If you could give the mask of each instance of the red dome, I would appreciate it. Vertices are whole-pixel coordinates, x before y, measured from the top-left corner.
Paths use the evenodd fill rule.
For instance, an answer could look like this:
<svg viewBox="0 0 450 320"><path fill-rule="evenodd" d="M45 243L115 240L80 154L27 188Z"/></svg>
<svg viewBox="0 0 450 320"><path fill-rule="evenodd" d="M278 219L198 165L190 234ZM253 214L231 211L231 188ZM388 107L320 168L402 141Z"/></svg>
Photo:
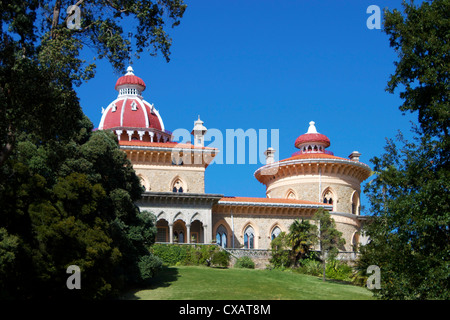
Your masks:
<svg viewBox="0 0 450 320"><path fill-rule="evenodd" d="M134 75L124 75L118 79L116 83L115 88L117 90L119 86L128 85L138 85L144 88L140 91L143 91L146 87L146 86L143 80L140 78Z"/></svg>
<svg viewBox="0 0 450 320"><path fill-rule="evenodd" d="M144 82L141 78L134 75L132 67L131 66L127 68L127 73L123 76L118 79L115 86L115 89L118 90L120 86L137 85L141 87L139 91L144 91L146 87L145 83Z"/></svg>
<svg viewBox="0 0 450 320"><path fill-rule="evenodd" d="M328 137L324 135L317 132L314 121L312 121L308 124L310 125L306 134L301 135L296 139L295 143L295 147L301 149L303 145L304 146L308 145L312 146L313 145L319 145L324 147L322 148L326 148L330 146L330 141Z"/></svg>
<svg viewBox="0 0 450 320"><path fill-rule="evenodd" d="M330 146L330 141L328 137L322 134L318 133L307 133L298 137L295 142L295 147L299 148L300 145L305 144L311 144L316 143L323 144L325 148Z"/></svg>
<svg viewBox="0 0 450 320"><path fill-rule="evenodd" d="M127 98L123 97L116 100L106 109L103 115L99 129L109 129L121 127L130 128L152 128L160 130L163 130L163 126L157 113L156 110L145 101L138 98Z"/></svg>
<svg viewBox="0 0 450 320"><path fill-rule="evenodd" d="M110 103L108 107L102 111L102 116L99 127L100 130L112 129L116 130L120 128L124 130L139 129L155 129L159 131L165 132L164 124L157 110L149 103L143 99L141 93L145 88L145 84L142 79L134 75L132 67L128 67L126 74L118 79L115 87L119 92L117 99Z"/></svg>

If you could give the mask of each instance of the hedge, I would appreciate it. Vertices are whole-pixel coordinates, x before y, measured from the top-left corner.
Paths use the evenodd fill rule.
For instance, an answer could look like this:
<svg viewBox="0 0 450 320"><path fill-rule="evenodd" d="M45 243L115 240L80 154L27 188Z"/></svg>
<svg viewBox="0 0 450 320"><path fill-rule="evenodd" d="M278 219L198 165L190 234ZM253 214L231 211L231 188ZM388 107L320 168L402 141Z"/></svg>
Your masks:
<svg viewBox="0 0 450 320"><path fill-rule="evenodd" d="M151 252L162 260L165 265L198 265L217 266L226 267L229 263L230 258L228 253L226 251L222 251L217 245L190 245L168 244L154 244L150 249Z"/></svg>

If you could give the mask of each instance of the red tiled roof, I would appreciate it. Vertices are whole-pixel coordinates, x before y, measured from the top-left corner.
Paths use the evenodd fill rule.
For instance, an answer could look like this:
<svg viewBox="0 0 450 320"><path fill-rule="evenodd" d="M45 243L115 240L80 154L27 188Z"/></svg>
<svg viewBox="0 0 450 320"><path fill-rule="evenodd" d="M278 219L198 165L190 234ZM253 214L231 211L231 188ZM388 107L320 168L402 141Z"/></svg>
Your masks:
<svg viewBox="0 0 450 320"><path fill-rule="evenodd" d="M293 199L273 198L269 198L247 197L242 197L226 196L222 198L218 201L227 202L242 202L263 203L286 204L294 204L315 205L319 205L324 206L324 204L319 202L314 202L310 201Z"/></svg>
<svg viewBox="0 0 450 320"><path fill-rule="evenodd" d="M194 149L198 149L215 150L217 151L219 149L207 147L199 147L195 146L192 144L183 143L171 142L151 142L136 140L130 140L132 141L124 140L120 140L118 145L125 146L141 146L145 147L166 148L173 148Z"/></svg>
<svg viewBox="0 0 450 320"><path fill-rule="evenodd" d="M324 153L303 153L305 154L296 155L286 159L281 160L278 162L282 162L300 159L330 159L345 160L350 161L350 159L343 158L334 156L335 155L331 155Z"/></svg>

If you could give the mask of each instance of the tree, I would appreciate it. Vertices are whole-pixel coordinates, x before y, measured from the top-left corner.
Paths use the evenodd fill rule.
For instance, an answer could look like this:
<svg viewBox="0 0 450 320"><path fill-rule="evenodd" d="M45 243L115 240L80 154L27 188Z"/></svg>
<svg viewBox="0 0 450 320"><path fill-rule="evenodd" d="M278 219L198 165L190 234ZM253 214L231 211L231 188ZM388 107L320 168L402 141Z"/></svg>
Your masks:
<svg viewBox="0 0 450 320"><path fill-rule="evenodd" d="M271 241L271 257L270 261L273 266L279 268L285 268L290 267L292 262L290 257L291 257L289 245L287 240L287 236L286 232L281 232L278 236Z"/></svg>
<svg viewBox="0 0 450 320"><path fill-rule="evenodd" d="M310 250L313 247L317 240L316 231L317 229L315 225L310 224L308 220L301 220L301 221L297 219L290 225L289 232L287 236L287 240L290 246L291 250L290 254L293 265L295 266L299 260L307 258L309 256Z"/></svg>
<svg viewBox="0 0 450 320"><path fill-rule="evenodd" d="M322 260L323 266L323 281L327 280L326 279L326 261L327 259L331 260L335 258L339 252L339 248L345 244L345 241L342 237L342 233L336 229L335 221L331 216L329 212L321 208L315 213L314 217L318 223L318 237L319 249L321 253Z"/></svg>
<svg viewBox="0 0 450 320"><path fill-rule="evenodd" d="M172 20L172 27L178 25L186 7L181 0L136 1L126 0L77 1L75 5L80 9L80 28L70 29L67 23L74 12L66 11L73 3L68 0L43 1L39 0L0 1L0 276L0 296L8 298L61 298L72 296L87 298L103 298L113 296L126 285L137 281L148 280L161 265L161 261L149 254L148 247L153 243L156 231L154 216L147 212L140 212L134 203L141 195L139 180L113 135L105 132L92 132L93 125L83 114L74 88L95 75L95 59L107 58L116 71L122 70L129 57L129 30L134 35L136 55L149 48L151 56L160 51L169 62L171 40L165 30L166 23ZM71 264L79 265L84 278L82 292L65 289L65 268ZM89 63L83 55L87 46L94 52Z"/></svg>
<svg viewBox="0 0 450 320"><path fill-rule="evenodd" d="M73 13L66 10L74 4L71 0L42 1L38 0L12 0L0 2L0 35L1 39L0 54L0 166L4 163L16 145L17 137L21 132L33 132L38 141L68 138L71 133L80 129L74 127L83 116L73 87L81 85L82 81L91 79L95 74L95 59L107 58L116 71L123 70L129 56L128 47L132 45L127 34L131 31L135 38L136 55L148 48L150 55L155 55L159 50L169 62L171 40L166 31L165 25L172 20L172 27L179 24L186 8L181 0L138 1L126 0L104 0L100 1L78 0L76 4L80 10L80 29L69 29L67 23ZM95 53L88 64L82 57L83 49L87 46Z"/></svg>
<svg viewBox="0 0 450 320"><path fill-rule="evenodd" d="M450 0L426 0L419 6L414 5L412 0L410 4L403 2L404 14L397 10L385 11L384 31L389 37L391 47L398 53L400 60L394 63L396 67L395 73L390 78L387 89L392 94L397 89L402 88L400 96L404 101L400 107L401 111L418 112L418 121L424 134L437 137L448 147L448 139L450 120L450 110L449 99L450 93L448 52L450 52L449 20Z"/></svg>
<svg viewBox="0 0 450 320"><path fill-rule="evenodd" d="M311 224L308 220L301 220L296 219L289 227L289 233L281 232L276 238L271 241L271 248L272 252L271 257L271 263L276 267L286 267L297 266L300 261L309 257L311 248L313 247L317 240L316 231L316 226Z"/></svg>
<svg viewBox="0 0 450 320"><path fill-rule="evenodd" d="M19 139L17 147L0 171L0 204L0 257L0 297L5 298L53 298L76 297L88 299L95 299L115 296L128 285L149 280L161 266L161 261L149 253L149 247L154 243L156 233L155 216L147 212L140 212L134 203L140 196L140 183L124 153L119 149L116 138L112 133L100 131L89 133L93 125L85 121L86 127L68 143L45 144L38 147L23 135ZM82 290L68 290L64 285L68 275L64 272L69 265L76 265L81 268Z"/></svg>
<svg viewBox="0 0 450 320"><path fill-rule="evenodd" d="M371 240L366 246L362 246L358 268L365 271L369 265L377 265L381 271L381 289L374 294L385 299L449 299L450 222L449 193L450 187L448 126L449 122L449 85L448 72L450 68L448 56L449 48L449 23L450 1L446 0L423 1L420 6L404 3L404 14L396 10L385 13L385 31L390 37L391 46L399 53L399 61L395 63L396 69L388 84L388 91L392 92L401 86L405 88L399 95L405 102L399 107L401 111L417 112L419 126L413 126L413 141L407 141L400 132L397 139L388 139L384 154L370 160L374 165L375 178L364 187L370 203L371 217L364 230Z"/></svg>
<svg viewBox="0 0 450 320"><path fill-rule="evenodd" d="M408 142L400 134L398 140L403 144L399 148L391 138L385 148L386 153L371 160L374 164L374 168L378 173L374 179L364 187L370 201L372 215L365 231L370 239L369 244L361 247L360 269L365 270L370 265L378 265L381 270L381 290L376 294L385 299L448 299L448 280L449 276L450 240L449 228L450 222L450 199L449 195L450 185L450 173L447 166L442 166L444 162L436 148L436 143L425 135L415 137L415 142Z"/></svg>

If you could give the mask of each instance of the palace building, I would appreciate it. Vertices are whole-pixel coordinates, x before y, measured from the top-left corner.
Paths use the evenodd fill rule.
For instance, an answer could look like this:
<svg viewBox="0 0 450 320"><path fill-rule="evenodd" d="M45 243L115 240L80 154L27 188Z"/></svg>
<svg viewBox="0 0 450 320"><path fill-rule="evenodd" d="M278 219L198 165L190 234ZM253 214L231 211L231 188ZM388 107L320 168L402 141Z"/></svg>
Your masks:
<svg viewBox="0 0 450 320"><path fill-rule="evenodd" d="M262 198L205 193L205 170L220 150L204 146L204 137L207 130L199 116L192 130L194 144L173 142L171 132L166 129L160 114L154 105L144 100L142 93L146 87L144 81L135 75L133 69L129 67L126 74L118 79L115 88L119 93L118 97L103 110L99 130L110 130L116 134L121 149L126 153L142 183L144 191L142 198L137 204L140 208L154 213L157 219L157 242L178 243L215 243L229 249L270 249L270 241L282 231L288 232L289 227L295 219L310 219L320 207L330 212L347 243L340 249L345 252L352 252L361 239L359 235L364 218L360 213L360 185L371 173L370 167L359 160L361 154L355 150L346 158L336 156L327 149L331 143L328 137L318 132L313 121L309 123L308 131L296 139L294 145L298 150L286 159L274 161L276 149L266 149L266 164L254 172L254 177L266 187L266 197Z"/></svg>

